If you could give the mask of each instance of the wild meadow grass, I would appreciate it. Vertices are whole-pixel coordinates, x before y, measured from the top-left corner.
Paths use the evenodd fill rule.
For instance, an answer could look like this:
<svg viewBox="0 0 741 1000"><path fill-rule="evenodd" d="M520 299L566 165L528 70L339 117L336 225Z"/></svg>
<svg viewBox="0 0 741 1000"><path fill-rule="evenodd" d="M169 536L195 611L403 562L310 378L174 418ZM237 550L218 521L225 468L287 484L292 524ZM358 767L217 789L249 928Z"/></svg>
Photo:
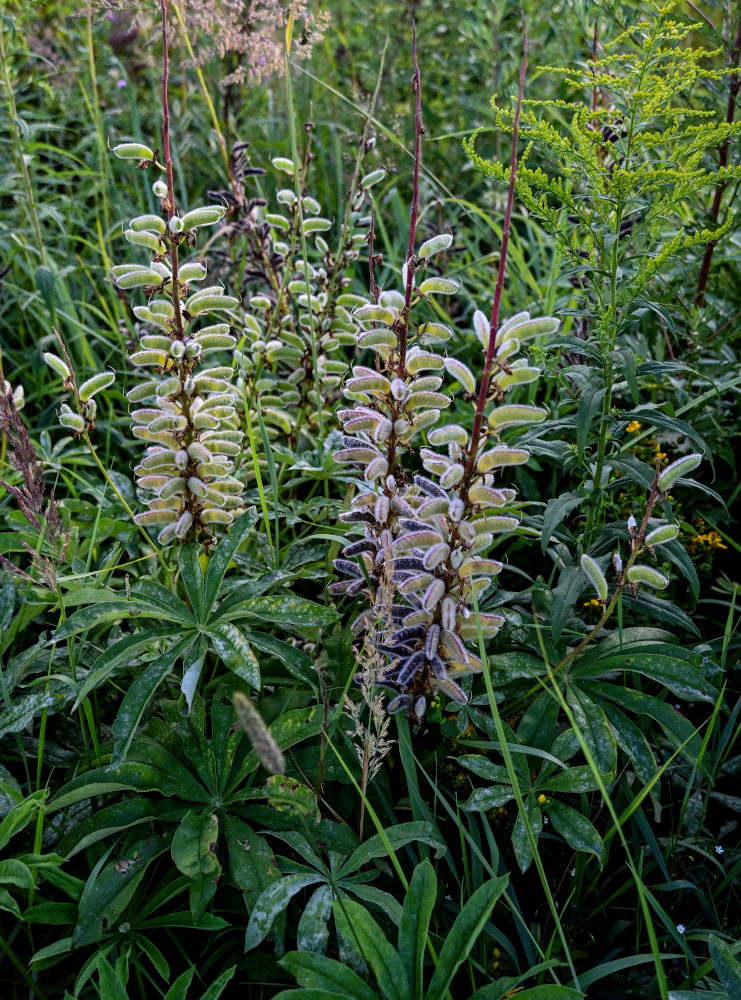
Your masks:
<svg viewBox="0 0 741 1000"><path fill-rule="evenodd" d="M5 3L0 21L3 156L0 213L0 940L5 997L59 1000L244 997L307 1000L599 1000L741 998L738 568L739 231L733 211L740 175L737 115L741 22L734 3L675 3L422 3L170 0L126 6Z"/></svg>

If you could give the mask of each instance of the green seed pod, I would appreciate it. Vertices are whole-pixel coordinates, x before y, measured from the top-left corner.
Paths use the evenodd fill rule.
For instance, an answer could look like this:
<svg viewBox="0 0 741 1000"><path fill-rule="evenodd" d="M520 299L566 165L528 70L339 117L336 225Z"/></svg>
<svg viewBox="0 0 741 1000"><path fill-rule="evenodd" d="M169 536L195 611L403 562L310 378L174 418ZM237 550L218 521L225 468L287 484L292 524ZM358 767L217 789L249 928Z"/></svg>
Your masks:
<svg viewBox="0 0 741 1000"><path fill-rule="evenodd" d="M667 524L658 527L650 532L645 538L645 544L650 547L662 544L674 540L679 534L679 526L675 524Z"/></svg>
<svg viewBox="0 0 741 1000"><path fill-rule="evenodd" d="M171 339L163 335L148 334L140 337L140 348L147 350L153 350L165 352L169 352L171 343Z"/></svg>
<svg viewBox="0 0 741 1000"><path fill-rule="evenodd" d="M148 147L140 143L124 143L113 147L113 153L118 157L123 159L154 160L154 152Z"/></svg>
<svg viewBox="0 0 741 1000"><path fill-rule="evenodd" d="M196 281L201 281L206 277L207 271L206 267L199 261L188 261L180 267L178 276L181 284Z"/></svg>
<svg viewBox="0 0 741 1000"><path fill-rule="evenodd" d="M360 182L360 187L364 190L366 190L377 183L384 179L386 175L386 169L380 168L369 173L362 178Z"/></svg>
<svg viewBox="0 0 741 1000"><path fill-rule="evenodd" d="M292 174L296 171L292 160L285 157L275 157L270 161L275 169L280 170L289 174Z"/></svg>
<svg viewBox="0 0 741 1000"><path fill-rule="evenodd" d="M201 512L200 517L200 522L205 525L208 524L214 524L229 525L233 519L233 514L224 510L214 508L210 508Z"/></svg>
<svg viewBox="0 0 741 1000"><path fill-rule="evenodd" d="M167 198L168 193L168 188L166 183L162 180L156 180L152 185L152 190L155 196L161 199Z"/></svg>
<svg viewBox="0 0 741 1000"><path fill-rule="evenodd" d="M607 581L601 569L595 561L584 553L581 557L580 564L582 570L594 587L599 600L603 603L607 603L608 593L608 586Z"/></svg>
<svg viewBox="0 0 741 1000"><path fill-rule="evenodd" d="M132 229L127 229L124 234L125 238L131 243L137 245L142 246L157 254L164 248L159 238L153 233L146 231L138 232Z"/></svg>
<svg viewBox="0 0 741 1000"><path fill-rule="evenodd" d="M453 332L451 328L443 324L428 322L424 322L419 328L420 341L423 343L430 341L435 342L445 342L451 339Z"/></svg>
<svg viewBox="0 0 741 1000"><path fill-rule="evenodd" d="M514 322L516 317L501 326L497 334L496 344L499 345L503 340L515 335L520 343L526 340L539 335L557 333L561 321L552 317L543 317L535 319L530 319L527 313L524 318L518 322Z"/></svg>
<svg viewBox="0 0 741 1000"><path fill-rule="evenodd" d="M479 457L477 465L478 471L484 473L496 468L504 466L522 464L526 463L531 455L528 451L520 449L512 449L504 447L498 447L484 453Z"/></svg>
<svg viewBox="0 0 741 1000"><path fill-rule="evenodd" d="M115 278L116 284L122 289L128 289L138 287L156 285L160 285L162 281L161 275L155 269L147 268L148 269L130 271Z"/></svg>
<svg viewBox="0 0 741 1000"><path fill-rule="evenodd" d="M394 323L396 316L396 312L378 304L364 304L353 311L353 318L357 321L373 321L382 323L388 326Z"/></svg>
<svg viewBox="0 0 741 1000"><path fill-rule="evenodd" d="M277 213L265 213L265 219L272 227L280 230L287 231L290 229L290 223L287 218Z"/></svg>
<svg viewBox="0 0 741 1000"><path fill-rule="evenodd" d="M50 352L45 352L43 356L45 363L54 371L64 379L70 378L71 373L70 369L64 361L56 355Z"/></svg>
<svg viewBox="0 0 741 1000"><path fill-rule="evenodd" d="M692 471L699 466L702 460L702 455L699 453L694 453L677 460L670 464L661 474L658 481L658 487L663 492L669 490L676 482L681 477Z"/></svg>
<svg viewBox="0 0 741 1000"><path fill-rule="evenodd" d="M456 380L461 384L467 393L474 393L476 388L476 380L473 374L466 365L454 358L446 357L444 360L444 365L447 372Z"/></svg>
<svg viewBox="0 0 741 1000"><path fill-rule="evenodd" d="M528 384L536 380L541 375L541 369L533 367L519 367L512 370L510 374L504 374L497 376L495 381L500 390L507 390L516 385Z"/></svg>
<svg viewBox="0 0 741 1000"><path fill-rule="evenodd" d="M438 355L431 352L422 351L417 347L412 347L407 354L407 369L410 374L415 374L420 371L431 370L442 370L445 361ZM419 383L424 380L418 380L415 384L415 388L419 389L422 388ZM437 385L441 384L440 380L437 380Z"/></svg>
<svg viewBox="0 0 741 1000"><path fill-rule="evenodd" d="M172 523L176 521L178 517L178 511L170 509L160 509L156 510L150 510L134 515L134 519L138 524L147 525L155 525Z"/></svg>
<svg viewBox="0 0 741 1000"><path fill-rule="evenodd" d="M331 222L328 220L321 217L316 217L303 220L303 231L306 235L313 233L326 231L331 228Z"/></svg>
<svg viewBox="0 0 741 1000"><path fill-rule="evenodd" d="M304 196L302 199L302 206L305 211L313 215L318 214L321 208L320 203L312 197L308 196Z"/></svg>
<svg viewBox="0 0 741 1000"><path fill-rule="evenodd" d="M62 404L58 418L60 424L63 428L72 430L77 433L81 433L85 431L87 424L85 420L81 415L74 412L65 404Z"/></svg>
<svg viewBox="0 0 741 1000"><path fill-rule="evenodd" d="M182 222L183 230L188 231L206 225L212 225L220 221L223 217L225 213L225 208L221 206L204 206L187 212L182 218Z"/></svg>
<svg viewBox="0 0 741 1000"><path fill-rule="evenodd" d="M434 276L426 279L419 285L419 292L422 295L437 294L451 295L456 293L460 287L460 282L456 280Z"/></svg>
<svg viewBox="0 0 741 1000"><path fill-rule="evenodd" d="M667 587L669 582L668 578L663 574L651 567L644 565L634 565L627 570L626 577L630 583L640 584L644 584L655 589L663 589Z"/></svg>
<svg viewBox="0 0 741 1000"><path fill-rule="evenodd" d="M85 381L79 388L79 394L81 402L87 402L96 393L110 386L115 380L115 373L111 372L102 372Z"/></svg>
<svg viewBox="0 0 741 1000"><path fill-rule="evenodd" d="M207 294L197 293L186 301L186 308L191 316L199 315L205 312L215 310L227 310L236 308L239 304L238 299L222 294Z"/></svg>
<svg viewBox="0 0 741 1000"><path fill-rule="evenodd" d="M425 241L421 246L417 255L421 259L425 259L430 257L449 248L453 244L453 239L452 235L446 234L440 234Z"/></svg>
<svg viewBox="0 0 741 1000"><path fill-rule="evenodd" d="M495 408L488 417L488 422L491 427L498 430L502 428L542 422L548 415L548 411L538 407L521 404L510 404Z"/></svg>
<svg viewBox="0 0 741 1000"><path fill-rule="evenodd" d="M164 219L159 216L152 214L146 214L136 217L130 221L130 229L136 232L146 231L148 230L157 233L164 234L166 230L166 224Z"/></svg>
<svg viewBox="0 0 741 1000"><path fill-rule="evenodd" d="M156 381L141 383L126 392L126 398L131 402L140 402L155 396L159 386Z"/></svg>
<svg viewBox="0 0 741 1000"><path fill-rule="evenodd" d="M276 200L283 205L292 206L298 201L295 192L290 189L280 189L276 194Z"/></svg>

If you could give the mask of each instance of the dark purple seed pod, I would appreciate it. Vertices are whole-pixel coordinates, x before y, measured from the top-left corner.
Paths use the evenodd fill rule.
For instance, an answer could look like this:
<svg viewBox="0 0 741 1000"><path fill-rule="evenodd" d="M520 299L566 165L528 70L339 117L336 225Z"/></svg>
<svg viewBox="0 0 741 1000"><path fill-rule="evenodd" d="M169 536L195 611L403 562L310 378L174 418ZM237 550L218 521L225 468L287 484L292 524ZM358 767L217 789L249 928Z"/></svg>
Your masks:
<svg viewBox="0 0 741 1000"><path fill-rule="evenodd" d="M361 592L366 585L365 581L362 577L350 581L346 581L348 585L346 592L348 596L355 596Z"/></svg>
<svg viewBox="0 0 741 1000"><path fill-rule="evenodd" d="M403 622L403 621L409 613L409 609L407 606L399 605L393 605L388 610L393 621L398 622Z"/></svg>
<svg viewBox="0 0 741 1000"><path fill-rule="evenodd" d="M371 553L375 553L377 548L376 542L370 539L362 539L346 546L342 551L342 555L347 558L366 552Z"/></svg>
<svg viewBox="0 0 741 1000"><path fill-rule="evenodd" d="M410 696L402 693L393 698L387 705L387 710L389 714L395 714L402 711L407 711L412 708L413 702Z"/></svg>
<svg viewBox="0 0 741 1000"><path fill-rule="evenodd" d="M415 484L425 493L430 496L438 498L447 498L447 493L437 484L423 476L415 474L414 479Z"/></svg>
<svg viewBox="0 0 741 1000"><path fill-rule="evenodd" d="M435 677L440 680L444 680L447 679L447 672L443 660L438 656L436 655L430 658L430 668Z"/></svg>
<svg viewBox="0 0 741 1000"><path fill-rule="evenodd" d="M345 523L366 523L372 525L376 523L373 514L367 511L353 510L354 511L341 512L339 516L340 520Z"/></svg>
<svg viewBox="0 0 741 1000"><path fill-rule="evenodd" d="M401 570L403 571L395 571L392 576L393 582L397 583L401 583L408 579L413 575L412 571Z"/></svg>
<svg viewBox="0 0 741 1000"><path fill-rule="evenodd" d="M399 518L399 527L406 531L414 533L415 532L429 530L430 526L429 525L419 521L407 518Z"/></svg>
<svg viewBox="0 0 741 1000"><path fill-rule="evenodd" d="M362 576L362 572L356 563L346 559L338 558L333 561L333 565L336 571L339 573L353 577L358 577Z"/></svg>
<svg viewBox="0 0 741 1000"><path fill-rule="evenodd" d="M425 568L421 559L411 556L403 556L401 557L397 557L392 560L395 571L402 570L407 570L419 572L424 572Z"/></svg>
<svg viewBox="0 0 741 1000"><path fill-rule="evenodd" d="M440 627L436 624L432 624L427 631L425 648L425 652L428 659L432 660L436 653L440 636Z"/></svg>
<svg viewBox="0 0 741 1000"><path fill-rule="evenodd" d="M356 437L346 436L342 436L341 441L342 448L346 449L361 448L366 448L369 446L369 442Z"/></svg>
<svg viewBox="0 0 741 1000"><path fill-rule="evenodd" d="M394 633L392 637L392 642L407 642L411 640L424 639L426 631L424 626L420 625L413 626L404 628Z"/></svg>
<svg viewBox="0 0 741 1000"><path fill-rule="evenodd" d="M396 657L405 657L411 655L413 651L413 646L401 643L395 644L390 644L378 643L375 648L386 655Z"/></svg>
<svg viewBox="0 0 741 1000"><path fill-rule="evenodd" d="M330 583L327 588L327 589L330 594L339 596L348 594L350 588L355 581L345 580Z"/></svg>
<svg viewBox="0 0 741 1000"><path fill-rule="evenodd" d="M397 676L396 683L401 687L407 686L417 672L424 665L425 657L423 651L418 651L411 656L404 662Z"/></svg>

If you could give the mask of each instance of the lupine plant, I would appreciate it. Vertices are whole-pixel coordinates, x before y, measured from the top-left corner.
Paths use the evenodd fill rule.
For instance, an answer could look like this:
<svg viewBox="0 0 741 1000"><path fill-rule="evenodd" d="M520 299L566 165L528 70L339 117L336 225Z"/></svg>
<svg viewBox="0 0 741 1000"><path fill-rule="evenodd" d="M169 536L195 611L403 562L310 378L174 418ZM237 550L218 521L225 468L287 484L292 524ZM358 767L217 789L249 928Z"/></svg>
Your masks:
<svg viewBox="0 0 741 1000"><path fill-rule="evenodd" d="M352 315L362 324L356 346L376 353L377 366L356 365L343 390L356 405L339 413L346 434L334 460L362 468L364 484L340 519L345 523L364 525L364 537L347 545L334 568L347 579L329 585L332 594L366 594L370 605L355 622L354 632L377 629L377 645L390 661L375 679L399 692L388 705L391 712L413 709L417 716L424 715L428 694L439 691L462 704L468 699L459 681L482 668L480 658L469 648L481 629L485 638L494 637L505 620L497 614L474 615L475 604L504 564L488 554L496 539L516 531L520 522L514 503L517 493L500 482L506 469L527 462L530 453L512 441L511 429L543 421L548 411L528 404L502 402L514 387L534 382L541 373L519 355L522 343L532 337L554 333L560 324L552 317L532 318L526 311L498 323L512 204L512 183L505 222L505 235L491 319L477 309L472 320L485 359L479 380L464 362L434 349L454 336L450 326L436 321L416 321L415 310L432 295L451 295L459 289L457 281L436 275L422 277L428 261L452 245L452 236L442 233L415 247L422 124L420 75L415 58L416 132L413 203L406 261L401 272L401 289L384 289L376 299L357 307ZM471 430L461 422L441 421L441 414L454 400L441 390L444 372L450 380L452 391L462 397L459 413L468 405L473 409ZM429 444L418 449L424 473L409 471L411 451L423 431Z"/></svg>

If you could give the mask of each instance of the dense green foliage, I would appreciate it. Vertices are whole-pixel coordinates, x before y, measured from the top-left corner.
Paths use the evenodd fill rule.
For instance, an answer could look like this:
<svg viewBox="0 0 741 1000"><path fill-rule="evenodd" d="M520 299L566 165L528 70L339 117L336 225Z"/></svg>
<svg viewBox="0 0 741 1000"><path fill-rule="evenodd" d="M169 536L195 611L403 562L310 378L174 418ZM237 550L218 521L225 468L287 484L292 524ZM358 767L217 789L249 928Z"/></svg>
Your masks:
<svg viewBox="0 0 741 1000"><path fill-rule="evenodd" d="M80 16L68 0L3 5L0 32L3 155L0 188L0 929L4 997L59 1000L242 997L376 1000L735 999L741 996L740 682L738 622L740 232L731 208L741 180L737 110L741 31L738 4L604 0L526 4L527 66L517 4L331 0L326 26L297 3L264 2L249 60L229 47L242 5L195 0L137 5L138 15L109 3Z"/></svg>

